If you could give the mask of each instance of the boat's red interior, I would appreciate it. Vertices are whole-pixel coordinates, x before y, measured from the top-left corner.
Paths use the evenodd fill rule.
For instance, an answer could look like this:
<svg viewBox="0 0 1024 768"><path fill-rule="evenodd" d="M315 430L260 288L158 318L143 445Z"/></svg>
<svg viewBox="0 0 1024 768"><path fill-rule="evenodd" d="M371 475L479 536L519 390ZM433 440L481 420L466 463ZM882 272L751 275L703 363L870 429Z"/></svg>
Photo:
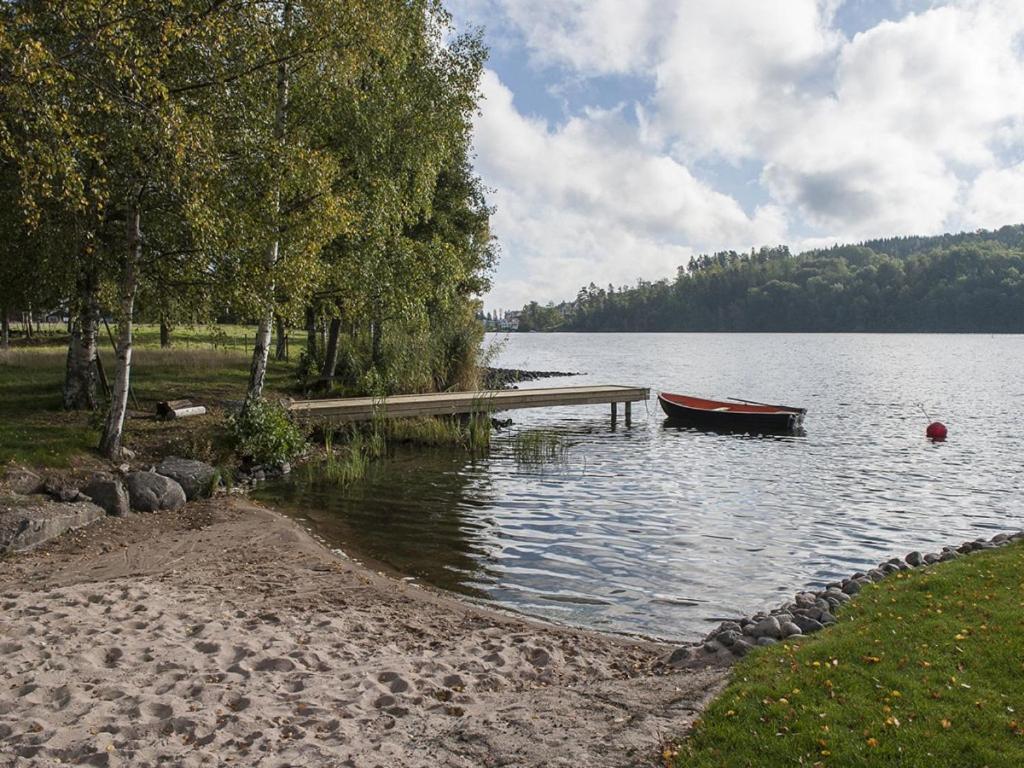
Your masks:
<svg viewBox="0 0 1024 768"><path fill-rule="evenodd" d="M758 405L719 401L667 393L661 393L660 397L671 403L677 404L689 408L712 411L724 411L734 413L796 413L795 409L765 405Z"/></svg>

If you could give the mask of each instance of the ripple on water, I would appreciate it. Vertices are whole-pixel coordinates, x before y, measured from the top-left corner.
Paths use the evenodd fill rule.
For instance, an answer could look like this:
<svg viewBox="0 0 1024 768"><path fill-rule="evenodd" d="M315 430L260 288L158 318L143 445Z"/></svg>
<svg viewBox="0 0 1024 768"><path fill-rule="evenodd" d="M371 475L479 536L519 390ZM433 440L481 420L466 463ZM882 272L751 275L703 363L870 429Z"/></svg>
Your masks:
<svg viewBox="0 0 1024 768"><path fill-rule="evenodd" d="M516 429L555 429L571 447L566 462L541 468L517 465L507 433L494 436L490 457L473 460L456 451L401 451L345 492L296 476L263 492L308 521L322 535L440 586L491 600L522 611L587 626L681 638L703 634L710 618L745 614L775 604L797 589L823 584L914 549L925 549L1023 526L1024 475L1019 469L1024 341L1023 337L720 334L610 336L525 334L510 337L497 363L506 367L586 370L591 382L623 382L661 389L802 404L810 407L804 436L760 438L665 427L655 402L634 410L634 428L610 430L605 406L516 411ZM922 439L925 420L918 403L951 426L950 440L936 445ZM580 383L571 379L535 382L543 386Z"/></svg>

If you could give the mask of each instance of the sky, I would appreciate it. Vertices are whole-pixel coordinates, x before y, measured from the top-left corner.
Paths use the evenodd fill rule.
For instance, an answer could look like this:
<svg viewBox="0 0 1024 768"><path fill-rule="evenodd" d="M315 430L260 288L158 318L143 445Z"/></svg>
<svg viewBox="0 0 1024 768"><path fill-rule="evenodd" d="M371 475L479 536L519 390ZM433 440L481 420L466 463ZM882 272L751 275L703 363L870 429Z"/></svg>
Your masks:
<svg viewBox="0 0 1024 768"><path fill-rule="evenodd" d="M458 29L482 28L491 55L481 85L483 100L474 127L475 165L497 210L491 224L501 246L501 260L485 303L488 310L570 299L587 283L623 285L669 277L694 254L784 244L794 249L903 234L935 234L1024 222L1024 0L448 0Z"/></svg>

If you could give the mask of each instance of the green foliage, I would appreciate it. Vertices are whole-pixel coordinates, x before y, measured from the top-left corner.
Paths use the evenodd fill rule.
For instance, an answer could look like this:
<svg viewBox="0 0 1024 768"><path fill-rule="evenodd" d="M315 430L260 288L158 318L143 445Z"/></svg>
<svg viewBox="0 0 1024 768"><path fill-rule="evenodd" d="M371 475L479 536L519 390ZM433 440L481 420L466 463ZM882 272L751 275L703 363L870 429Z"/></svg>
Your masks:
<svg viewBox="0 0 1024 768"><path fill-rule="evenodd" d="M606 331L775 331L1024 332L1024 225L993 231L925 238L898 238L812 251L793 257L785 247L763 249L744 255L729 251L693 258L674 281L640 282L635 286L603 289L592 284L581 289L574 303L556 307L526 306L520 329Z"/></svg>
<svg viewBox="0 0 1024 768"><path fill-rule="evenodd" d="M302 431L292 420L284 408L261 398L249 401L243 411L229 418L229 428L234 438L237 452L243 457L251 459L255 464L279 465L292 460L302 453L306 446L306 440Z"/></svg>
<svg viewBox="0 0 1024 768"><path fill-rule="evenodd" d="M1024 721L1019 704L1024 698L1024 675L1020 674L1024 648L1020 611L1024 566L1024 546L1018 544L935 566L898 574L865 589L839 613L839 623L823 632L754 651L735 668L731 681L678 748L678 768L754 768L785 765L920 768L972 766L1007 768L1024 764Z"/></svg>

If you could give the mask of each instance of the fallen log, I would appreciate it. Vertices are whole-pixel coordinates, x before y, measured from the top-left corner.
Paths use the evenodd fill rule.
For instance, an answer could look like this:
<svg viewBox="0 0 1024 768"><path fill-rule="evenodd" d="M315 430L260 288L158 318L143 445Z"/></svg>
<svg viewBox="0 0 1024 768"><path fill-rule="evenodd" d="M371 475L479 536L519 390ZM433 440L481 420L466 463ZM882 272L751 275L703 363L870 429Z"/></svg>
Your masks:
<svg viewBox="0 0 1024 768"><path fill-rule="evenodd" d="M176 419L205 414L207 410L202 406L196 406L190 399L181 399L177 400L162 401L157 403L157 415L162 418L167 419Z"/></svg>
<svg viewBox="0 0 1024 768"><path fill-rule="evenodd" d="M203 415L207 412L205 406L190 406L175 409L171 409L167 418L174 420L189 417Z"/></svg>

